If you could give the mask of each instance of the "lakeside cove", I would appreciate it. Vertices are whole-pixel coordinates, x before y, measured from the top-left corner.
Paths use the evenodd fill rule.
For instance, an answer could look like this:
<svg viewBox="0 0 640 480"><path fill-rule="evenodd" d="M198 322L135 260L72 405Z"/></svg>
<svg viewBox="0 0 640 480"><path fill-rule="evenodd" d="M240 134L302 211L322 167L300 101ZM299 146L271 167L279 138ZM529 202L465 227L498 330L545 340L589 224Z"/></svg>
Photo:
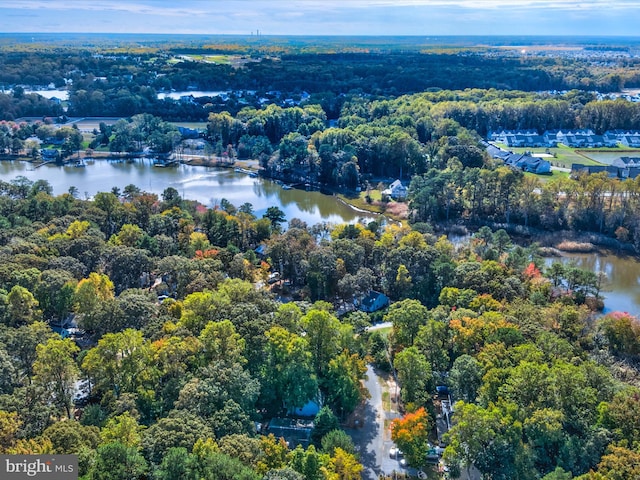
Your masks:
<svg viewBox="0 0 640 480"><path fill-rule="evenodd" d="M377 205L339 195L286 187L283 183L257 176L257 162L236 162L234 168L222 168L218 166L204 166L203 159L179 163L166 168L155 168L154 159L147 158L99 160L84 157L84 168L78 168L73 164L59 166L52 163L40 164L36 169L33 163L18 161L0 161L0 180L10 181L21 175L33 181L44 179L52 185L55 196L66 192L72 187L77 187L80 196L89 198L99 191L109 191L113 187L123 188L131 183L148 192L160 195L165 188L173 187L186 199L196 200L209 207L218 206L223 198L238 206L246 202L251 203L257 216L263 215L269 206L278 206L285 214L287 221L297 217L310 225L321 223L369 222L374 220L385 224L387 220ZM506 228L516 244L527 245L536 242L541 246L546 266L557 261L607 275L601 294L604 298L604 313L620 310L640 316L640 262L632 247L603 235L569 232L545 232L519 227L507 228L502 224L495 224L492 229ZM469 238L469 230L459 225L437 226L437 234L448 232L452 243L459 243ZM570 251L570 245L581 247L580 251Z"/></svg>

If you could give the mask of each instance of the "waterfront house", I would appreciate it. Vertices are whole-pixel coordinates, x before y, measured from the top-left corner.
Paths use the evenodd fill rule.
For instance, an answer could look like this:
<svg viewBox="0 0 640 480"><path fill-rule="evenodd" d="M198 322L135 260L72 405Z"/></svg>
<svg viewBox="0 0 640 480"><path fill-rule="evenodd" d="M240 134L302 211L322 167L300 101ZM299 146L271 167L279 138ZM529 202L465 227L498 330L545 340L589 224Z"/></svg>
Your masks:
<svg viewBox="0 0 640 480"><path fill-rule="evenodd" d="M628 157L624 156L614 160L611 165L622 168L640 167L640 157Z"/></svg>
<svg viewBox="0 0 640 480"><path fill-rule="evenodd" d="M631 132L625 135L620 138L620 142L625 146L635 148L640 148L640 132Z"/></svg>
<svg viewBox="0 0 640 480"><path fill-rule="evenodd" d="M396 200L402 200L406 198L408 193L407 187L402 184L401 180L398 179L390 184L389 188L383 190L382 195L392 198Z"/></svg>
<svg viewBox="0 0 640 480"><path fill-rule="evenodd" d="M50 161L59 161L61 158L60 150L56 149L46 148L40 150L40 153L43 161L49 162Z"/></svg>

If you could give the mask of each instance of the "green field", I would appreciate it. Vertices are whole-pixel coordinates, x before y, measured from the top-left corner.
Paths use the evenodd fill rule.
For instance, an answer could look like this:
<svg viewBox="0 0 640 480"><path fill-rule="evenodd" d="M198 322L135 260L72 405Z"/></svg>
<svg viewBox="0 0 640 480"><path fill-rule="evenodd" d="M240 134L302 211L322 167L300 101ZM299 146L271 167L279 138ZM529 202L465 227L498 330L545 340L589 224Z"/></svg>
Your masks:
<svg viewBox="0 0 640 480"><path fill-rule="evenodd" d="M190 54L182 56L185 58L191 59L193 61L205 62L221 64L231 64L233 59L238 56L224 55L220 54L216 55Z"/></svg>
<svg viewBox="0 0 640 480"><path fill-rule="evenodd" d="M524 174L525 176L529 176L537 178L542 184L546 183L552 180L563 178L569 178L569 172L553 170L550 175L540 175L532 173L526 172Z"/></svg>
<svg viewBox="0 0 640 480"><path fill-rule="evenodd" d="M202 130L206 130L207 126L207 122L168 122L176 126L194 129Z"/></svg>

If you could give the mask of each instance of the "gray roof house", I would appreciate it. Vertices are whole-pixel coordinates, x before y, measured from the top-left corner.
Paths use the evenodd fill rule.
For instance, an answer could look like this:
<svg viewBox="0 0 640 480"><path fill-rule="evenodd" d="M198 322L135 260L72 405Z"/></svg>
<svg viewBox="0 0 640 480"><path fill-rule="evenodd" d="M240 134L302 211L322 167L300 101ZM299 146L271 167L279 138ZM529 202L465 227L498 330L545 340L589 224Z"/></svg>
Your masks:
<svg viewBox="0 0 640 480"><path fill-rule="evenodd" d="M632 133L630 133L622 136L620 140L620 142L624 145L628 147L632 147L636 148L640 147L640 133L636 132Z"/></svg>
<svg viewBox="0 0 640 480"><path fill-rule="evenodd" d="M379 310L389 305L390 301L388 297L383 293L372 290L370 290L368 294L361 301L360 306L360 310L367 313L371 313Z"/></svg>
<svg viewBox="0 0 640 480"><path fill-rule="evenodd" d="M403 199L407 197L408 191L407 187L402 184L401 180L398 179L390 184L389 188L383 190L382 194L390 197L397 200Z"/></svg>
<svg viewBox="0 0 640 480"><path fill-rule="evenodd" d="M534 157L527 154L511 154L505 161L506 165L523 170L523 171L538 174L548 174L551 170L551 166L550 162L539 157Z"/></svg>
<svg viewBox="0 0 640 480"><path fill-rule="evenodd" d="M640 167L640 157L621 157L612 161L612 165L623 168Z"/></svg>
<svg viewBox="0 0 640 480"><path fill-rule="evenodd" d="M592 174L606 172L609 178L623 178L620 170L625 170L619 167L606 165L592 165L576 164L572 164L570 176L574 178L581 174L585 174L589 175Z"/></svg>

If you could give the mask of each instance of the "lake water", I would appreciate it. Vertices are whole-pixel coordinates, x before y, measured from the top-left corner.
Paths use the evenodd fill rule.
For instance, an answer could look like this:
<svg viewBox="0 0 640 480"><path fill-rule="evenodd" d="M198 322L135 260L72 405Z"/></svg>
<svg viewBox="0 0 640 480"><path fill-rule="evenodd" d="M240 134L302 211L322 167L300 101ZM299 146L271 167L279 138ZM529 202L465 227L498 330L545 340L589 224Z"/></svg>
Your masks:
<svg viewBox="0 0 640 480"><path fill-rule="evenodd" d="M564 264L574 263L577 267L598 273L602 272L607 276L602 286L601 294L604 298L605 309L603 313L608 313L614 311L620 311L627 312L640 318L640 260L634 257L619 255L612 252L602 253L564 253L559 257L550 257L544 258L544 266L548 267L554 262L558 261ZM459 245L469 241L471 235L459 235L449 234L448 239L455 245Z"/></svg>
<svg viewBox="0 0 640 480"><path fill-rule="evenodd" d="M604 298L605 308L604 313L615 311L624 311L636 316L640 317L640 261L634 257L620 256L610 253L572 254L566 253L561 257L546 258L544 263L548 266L555 261L560 261L566 264L571 262L575 263L577 267L590 270L596 273L603 272L606 276L601 293Z"/></svg>
<svg viewBox="0 0 640 480"><path fill-rule="evenodd" d="M166 187L173 187L185 198L199 201L208 207L217 206L224 197L238 207L247 201L253 205L256 216L261 217L269 206L277 206L284 211L287 219L298 218L310 225L322 222L342 223L347 222L381 220L380 216L359 212L344 204L331 195L295 189L286 190L276 183L266 179L256 178L228 169L180 165L176 167L155 168L150 159L123 162L119 163L103 160L89 161L85 168L65 166L46 165L34 170L32 164L25 162L0 162L0 181L10 181L21 175L34 181L41 179L47 180L54 189L54 195L63 194L73 185L77 188L81 197L90 197L101 191L110 191L113 186L123 189L127 184L133 184L145 191L160 195ZM604 254L566 254L545 260L547 267L554 261L574 262L578 267L605 273L607 277L602 293L605 299L605 312L620 310L640 317L640 261L632 257L624 257L608 253ZM458 241L464 241L462 236Z"/></svg>
<svg viewBox="0 0 640 480"><path fill-rule="evenodd" d="M127 184L133 184L145 191L159 195L168 187L173 187L186 199L196 200L209 207L217 206L224 197L237 207L248 201L253 205L256 216L261 217L270 206L277 206L284 211L287 219L298 218L310 225L322 222L340 223L357 221L363 219L370 221L380 217L373 214L359 212L340 201L336 197L318 192L293 189L286 190L276 183L266 179L254 178L231 169L181 165L163 168L154 167L150 159L140 159L131 163L102 160L88 161L86 167L45 165L35 170L29 162L0 162L0 181L10 181L21 175L33 180L45 179L50 183L56 195L64 193L72 186L78 188L80 198L91 197L98 192L111 191L112 187L124 188Z"/></svg>
<svg viewBox="0 0 640 480"><path fill-rule="evenodd" d="M174 92L170 92L166 93L162 92L157 95L158 99L162 100L168 98L175 100L179 100L183 96L193 96L194 98L205 97L214 97L226 95L230 92L227 91L178 91Z"/></svg>
<svg viewBox="0 0 640 480"><path fill-rule="evenodd" d="M195 98L204 97L214 97L226 95L230 92L226 91L177 91L175 92L162 92L157 94L157 98L161 100L168 98L179 101L182 96L187 96L191 95ZM49 99L56 97L61 100L68 100L69 96L69 91L65 89L55 89L35 90L25 89L25 93L35 93ZM11 90L1 91L0 92L10 94Z"/></svg>

